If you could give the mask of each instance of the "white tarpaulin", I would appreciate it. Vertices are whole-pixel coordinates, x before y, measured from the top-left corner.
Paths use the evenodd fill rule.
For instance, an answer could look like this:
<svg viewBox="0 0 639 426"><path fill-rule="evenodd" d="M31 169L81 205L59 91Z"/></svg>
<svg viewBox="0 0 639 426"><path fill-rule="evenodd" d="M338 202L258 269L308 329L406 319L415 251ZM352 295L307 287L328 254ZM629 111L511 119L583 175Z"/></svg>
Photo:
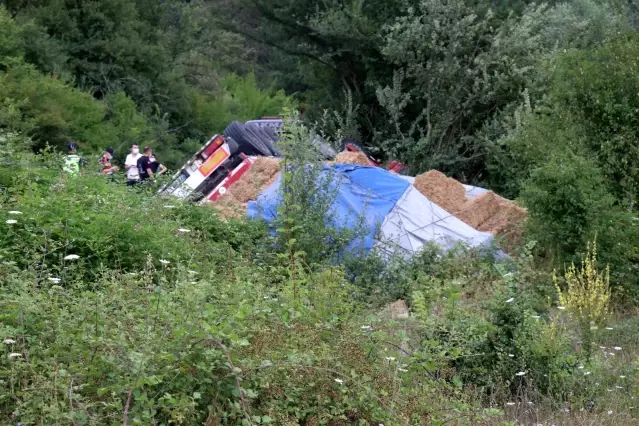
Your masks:
<svg viewBox="0 0 639 426"><path fill-rule="evenodd" d="M379 250L392 251L400 249L408 255L418 252L427 243L434 243L446 250L453 248L458 242L463 242L472 247L482 246L489 247L494 238L492 234L478 231L452 215L420 193L416 188L410 185L384 220L381 226L381 237L376 246Z"/></svg>

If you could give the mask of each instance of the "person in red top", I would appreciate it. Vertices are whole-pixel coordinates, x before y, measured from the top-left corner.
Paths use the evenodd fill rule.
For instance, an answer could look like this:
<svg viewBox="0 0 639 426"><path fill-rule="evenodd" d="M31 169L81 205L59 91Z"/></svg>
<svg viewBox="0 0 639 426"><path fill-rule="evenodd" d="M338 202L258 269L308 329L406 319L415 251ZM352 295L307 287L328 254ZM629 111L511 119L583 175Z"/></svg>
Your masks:
<svg viewBox="0 0 639 426"><path fill-rule="evenodd" d="M114 152L113 148L109 147L104 152L102 156L99 161L100 166L101 165L102 169L99 174L111 176L115 172L117 172L120 168L111 164Z"/></svg>

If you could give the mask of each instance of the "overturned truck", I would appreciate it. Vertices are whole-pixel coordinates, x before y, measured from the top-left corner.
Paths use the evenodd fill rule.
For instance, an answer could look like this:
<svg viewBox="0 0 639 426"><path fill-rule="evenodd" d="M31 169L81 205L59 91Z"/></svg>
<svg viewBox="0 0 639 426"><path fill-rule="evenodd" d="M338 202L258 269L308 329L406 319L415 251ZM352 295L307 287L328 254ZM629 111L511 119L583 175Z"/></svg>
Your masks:
<svg viewBox="0 0 639 426"><path fill-rule="evenodd" d="M174 176L171 184L160 191L164 193L195 202L214 202L221 196L250 169L257 157L280 157L281 153L278 146L279 136L284 123L282 117L262 117L264 118L243 123L236 121L227 126L223 135L215 135L197 151ZM325 160L334 160L339 154L317 134L311 134L311 141ZM380 163L370 156L363 154L363 150L353 141L346 141L344 146L345 151L360 154L368 165L380 167ZM390 162L389 169L397 172L408 169L402 163Z"/></svg>
<svg viewBox="0 0 639 426"><path fill-rule="evenodd" d="M340 154L318 137L311 140L327 161L325 168L334 178L339 191L332 207L339 220L336 226L348 226L364 216L366 222L367 236L363 249L396 252L411 256L428 243L434 243L447 250L460 242L472 247L491 246L497 236L501 237L502 247L508 251L520 243L522 225L527 213L520 206L485 189L464 185L433 170L415 177L405 176L406 166L398 162L390 162L384 170L379 161L366 154L352 141L346 141ZM226 217L246 216L271 222L276 218L279 201L280 170L278 141L283 122L281 118L265 118L245 123L233 122L225 130L224 134L214 136L175 174L173 182L161 192L199 203L209 203Z"/></svg>
<svg viewBox="0 0 639 426"><path fill-rule="evenodd" d="M223 135L216 135L201 147L174 176L171 184L161 190L161 192L194 202L214 202L251 167L256 156L279 156L279 151L276 145L279 130L282 125L282 118L267 118L259 120L250 121L245 124L234 122L227 127Z"/></svg>

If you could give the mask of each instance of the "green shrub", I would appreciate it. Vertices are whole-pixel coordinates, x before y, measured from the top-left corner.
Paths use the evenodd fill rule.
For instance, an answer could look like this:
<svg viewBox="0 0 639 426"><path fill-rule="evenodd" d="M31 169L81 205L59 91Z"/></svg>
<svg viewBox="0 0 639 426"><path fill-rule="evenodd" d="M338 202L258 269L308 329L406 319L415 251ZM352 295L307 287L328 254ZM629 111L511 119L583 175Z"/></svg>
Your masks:
<svg viewBox="0 0 639 426"><path fill-rule="evenodd" d="M606 215L613 209L614 199L608 192L608 188L600 171L590 160L567 151L564 155L552 157L547 164L534 171L523 189L522 200L528 209L530 238L534 239L556 256L558 260L566 260L583 247L585 247L588 240L594 238L596 232L604 226Z"/></svg>
<svg viewBox="0 0 639 426"><path fill-rule="evenodd" d="M639 179L637 139L639 96L639 84L636 59L639 49L639 38L635 33L615 39L590 50L570 52L559 56L553 64L551 98L563 108L573 112L581 121L588 136L585 140L588 148L593 152L601 170L608 180L617 199L624 200L624 204L632 209L636 202Z"/></svg>
<svg viewBox="0 0 639 426"><path fill-rule="evenodd" d="M23 53L23 48L19 28L10 17L8 12L4 7L0 7L0 69L6 65L5 61L9 58L21 57Z"/></svg>
<svg viewBox="0 0 639 426"><path fill-rule="evenodd" d="M15 261L22 267L33 266L35 259L50 268L64 266L62 258L70 253L80 256L86 273L95 274L103 267L135 272L149 255L156 262L160 259L197 265L213 258L224 259L228 257L231 247L241 248L256 235L250 232L251 226L240 230L226 225L209 209L183 204L177 200L157 198L153 192L142 190L132 190L101 176L87 176L67 179L53 166L57 176L48 186L25 182L26 190L12 193L15 201L6 205L6 209L21 211L18 223L9 227L0 238L0 246L14 247L9 259ZM26 173L20 179L30 179Z"/></svg>

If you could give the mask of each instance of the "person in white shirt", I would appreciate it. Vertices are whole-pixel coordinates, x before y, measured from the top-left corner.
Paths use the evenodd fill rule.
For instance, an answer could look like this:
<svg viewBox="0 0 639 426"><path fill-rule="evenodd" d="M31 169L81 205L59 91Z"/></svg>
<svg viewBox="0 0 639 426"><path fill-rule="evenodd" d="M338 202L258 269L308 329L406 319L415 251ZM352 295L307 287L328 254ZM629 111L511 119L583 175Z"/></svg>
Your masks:
<svg viewBox="0 0 639 426"><path fill-rule="evenodd" d="M131 149L131 153L127 155L125 162L125 169L127 173L127 185L132 186L140 182L140 178L139 171L137 165L137 161L141 156L138 145L132 145Z"/></svg>

